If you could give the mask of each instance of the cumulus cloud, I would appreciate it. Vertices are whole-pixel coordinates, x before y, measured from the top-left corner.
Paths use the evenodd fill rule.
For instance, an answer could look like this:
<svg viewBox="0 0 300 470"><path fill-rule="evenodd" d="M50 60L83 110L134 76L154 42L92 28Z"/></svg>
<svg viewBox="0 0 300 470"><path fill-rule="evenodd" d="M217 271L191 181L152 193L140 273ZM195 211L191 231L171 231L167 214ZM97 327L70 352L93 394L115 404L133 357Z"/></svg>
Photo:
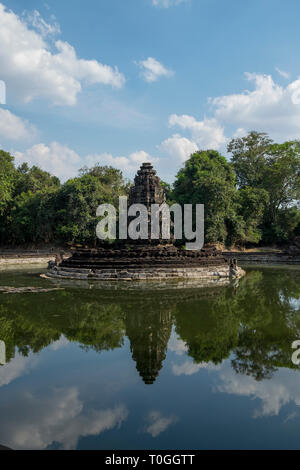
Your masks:
<svg viewBox="0 0 300 470"><path fill-rule="evenodd" d="M170 156L175 158L182 162L189 158L190 155L198 150L198 145L194 142L185 137L178 134L174 134L173 136L165 140L160 144L159 148L164 151Z"/></svg>
<svg viewBox="0 0 300 470"><path fill-rule="evenodd" d="M157 7L164 8L168 8L172 6L178 5L181 3L188 1L189 0L152 0L152 4Z"/></svg>
<svg viewBox="0 0 300 470"><path fill-rule="evenodd" d="M100 163L104 165L108 165L115 166L119 169L129 171L133 171L137 170L140 165L145 162L155 162L159 160L153 157L145 151L138 151L130 154L127 157L123 156L118 156L114 157L113 155L108 153L89 155L85 158L85 161L88 166L91 166Z"/></svg>
<svg viewBox="0 0 300 470"><path fill-rule="evenodd" d="M161 143L160 148L179 161L184 161L194 150L210 148L224 152L229 139L226 134L230 132L229 136L238 137L245 136L249 131L254 130L267 132L275 140L279 141L299 139L300 131L300 78L284 86L279 85L273 80L272 76L252 73L245 73L246 78L254 87L251 91L247 90L240 93L221 96L208 99L209 103L212 107L212 116L199 121L193 116L172 114L169 118L169 127L179 127L182 132L188 135L175 134ZM288 73L278 70L283 77L288 78Z"/></svg>
<svg viewBox="0 0 300 470"><path fill-rule="evenodd" d="M85 410L83 403L79 398L79 394L76 386L67 388L51 390L47 394L40 397L28 392L22 393L22 397L9 401L1 414L0 440L12 448L24 450L31 449L41 450L46 448L54 442L59 443L64 450L76 449L78 438L91 435L96 436L103 432L120 426L128 418L128 409L121 404L111 408L99 410L95 409Z"/></svg>
<svg viewBox="0 0 300 470"><path fill-rule="evenodd" d="M31 124L7 110L7 109L0 108L0 138L6 140L15 141L24 140L28 140L32 138L36 135L36 129Z"/></svg>
<svg viewBox="0 0 300 470"><path fill-rule="evenodd" d="M91 167L96 164L112 166L122 170L127 175L133 175L143 162L150 162L154 163L159 160L153 157L144 151L133 152L127 156L114 156L110 153L90 154L81 156L73 150L68 147L57 142L53 142L48 145L41 143L35 145L22 152L18 151L12 152L14 154L16 163L19 164L26 162L30 165L36 165L63 180L76 177L79 169L85 166Z"/></svg>
<svg viewBox="0 0 300 470"><path fill-rule="evenodd" d="M6 83L11 95L27 103L36 98L45 98L57 105L75 105L77 97L82 88L82 83L93 84L104 84L119 88L124 84L125 78L117 69L100 63L96 60L87 60L78 58L74 47L68 43L61 40L55 41L55 51L52 53L52 47L46 40L45 36L52 32L54 27L43 22L39 14L34 16L35 29L30 29L29 25L13 12L0 3L0 61L1 77Z"/></svg>
<svg viewBox="0 0 300 470"><path fill-rule="evenodd" d="M66 146L56 142L52 142L49 146L42 143L35 145L23 152L13 152L14 154L16 163L19 164L26 162L30 165L35 165L39 166L44 170L63 179L67 179L76 176L80 167L83 166L81 157L74 151Z"/></svg>
<svg viewBox="0 0 300 470"><path fill-rule="evenodd" d="M138 62L138 66L140 67L141 71L141 75L145 81L150 83L152 82L156 82L159 78L164 77L169 77L173 75L173 71L170 70L164 67L160 62L155 59L149 56L146 60Z"/></svg>
<svg viewBox="0 0 300 470"><path fill-rule="evenodd" d="M166 430L170 425L175 423L178 421L178 417L171 415L173 416L163 416L161 412L155 410L150 412L149 413L146 419L149 423L145 430L146 433L151 434L152 437L156 437Z"/></svg>
<svg viewBox="0 0 300 470"><path fill-rule="evenodd" d="M208 148L217 150L227 143L227 139L224 134L224 129L222 125L214 118L209 119L205 119L201 121L197 121L193 116L187 115L178 115L174 114L169 117L169 127L177 126L184 130L188 130L192 137L192 141L201 148L206 149Z"/></svg>
<svg viewBox="0 0 300 470"><path fill-rule="evenodd" d="M211 99L211 103L215 106L215 114L214 118L220 123L224 123L235 126L238 128L243 128L247 131L255 129L255 130L268 132L272 138L280 140L298 138L300 130L300 78L283 87L275 83L270 75L263 75L246 73L246 77L248 81L254 84L254 90L250 91L247 90L242 93L222 96Z"/></svg>

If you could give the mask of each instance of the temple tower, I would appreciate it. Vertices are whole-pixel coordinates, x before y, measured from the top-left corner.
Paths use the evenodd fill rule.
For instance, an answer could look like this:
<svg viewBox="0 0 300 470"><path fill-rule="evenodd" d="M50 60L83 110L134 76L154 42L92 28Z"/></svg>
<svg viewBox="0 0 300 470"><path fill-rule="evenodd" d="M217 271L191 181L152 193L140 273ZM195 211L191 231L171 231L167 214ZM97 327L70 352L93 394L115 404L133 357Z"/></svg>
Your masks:
<svg viewBox="0 0 300 470"><path fill-rule="evenodd" d="M165 197L164 190L160 183L160 180L152 166L151 163L143 163L134 180L134 186L131 188L129 198L129 205L136 204L144 204L149 211L151 204L161 204L165 202Z"/></svg>
<svg viewBox="0 0 300 470"><path fill-rule="evenodd" d="M129 207L133 204L142 204L148 209L148 242L154 244L162 243L161 237L159 240L151 240L150 233L151 235L151 204L158 204L160 205L166 202L164 188L161 186L160 179L156 174L151 163L143 163L136 175L134 181L134 186L131 188L129 198ZM128 224L135 217L128 218ZM171 238L169 241L164 240L163 244L171 242ZM162 222L163 218L161 214L160 219L160 225ZM143 243L147 243L144 239Z"/></svg>

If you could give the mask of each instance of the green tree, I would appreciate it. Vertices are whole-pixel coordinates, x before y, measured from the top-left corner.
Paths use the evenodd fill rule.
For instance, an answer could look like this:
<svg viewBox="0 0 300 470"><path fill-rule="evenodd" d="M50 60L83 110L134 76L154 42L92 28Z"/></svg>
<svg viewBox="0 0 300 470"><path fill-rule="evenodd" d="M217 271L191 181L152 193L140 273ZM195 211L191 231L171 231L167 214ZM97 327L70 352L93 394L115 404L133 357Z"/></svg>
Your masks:
<svg viewBox="0 0 300 470"><path fill-rule="evenodd" d="M96 226L99 220L96 216L96 210L99 205L103 203L108 203L114 205L117 209L119 202L119 196L128 194L129 184L123 178L121 171L111 167L97 165L90 169L85 168L80 171L80 176L76 178L69 180L62 186L57 195L57 215L58 219L56 232L60 240L67 242L92 243L96 244Z"/></svg>
<svg viewBox="0 0 300 470"><path fill-rule="evenodd" d="M252 130L247 136L240 138L235 138L230 141L227 148L228 152L232 154L231 161L233 165L236 176L237 185L241 188L249 186L252 187L264 187L264 174L266 166L266 156L269 152L270 146L273 142L266 133L259 133Z"/></svg>
<svg viewBox="0 0 300 470"><path fill-rule="evenodd" d="M2 243L19 244L46 242L53 241L56 214L53 195L60 186L60 182L58 178L52 175L36 166L30 167L25 162L14 171L13 186L11 192L12 196L6 208L5 216L2 221L0 235Z"/></svg>
<svg viewBox="0 0 300 470"><path fill-rule="evenodd" d="M16 172L14 164L14 157L7 152L0 150L0 217L4 214L7 209L8 204L10 203L13 197L13 194L16 176Z"/></svg>
<svg viewBox="0 0 300 470"><path fill-rule="evenodd" d="M262 232L259 227L264 215L264 211L268 200L268 193L264 189L248 187L245 187L237 191L236 200L236 204L235 211L236 215L231 223L232 229L229 235L231 243L232 244L242 245L246 243L257 243L261 240ZM236 224L235 222L237 218L238 222Z"/></svg>
<svg viewBox="0 0 300 470"><path fill-rule="evenodd" d="M289 141L281 144L275 143L264 133L259 133L252 131L245 137L232 140L228 146L228 151L232 153L232 164L236 174L239 190L255 190L257 195L260 194L260 200L264 205L263 217L261 228L263 235L263 241L268 242L283 241L288 239L291 235L291 227L296 227L298 218L296 209L290 210L298 202L300 195L300 145L298 141ZM286 223L289 216L293 219L288 222L289 230L286 230Z"/></svg>
<svg viewBox="0 0 300 470"><path fill-rule="evenodd" d="M30 191L33 193L35 193L46 188L57 188L60 186L60 182L58 178L43 170L36 166L29 167L27 163L24 163L17 168L16 177L15 187L14 189L15 195Z"/></svg>
<svg viewBox="0 0 300 470"><path fill-rule="evenodd" d="M235 217L234 208L234 200L236 195L235 180L235 176L231 164L221 155L217 151L211 150L195 152L186 162L184 167L178 173L174 185L173 197L180 204L205 204L205 238L206 242L225 242L228 236L228 223Z"/></svg>

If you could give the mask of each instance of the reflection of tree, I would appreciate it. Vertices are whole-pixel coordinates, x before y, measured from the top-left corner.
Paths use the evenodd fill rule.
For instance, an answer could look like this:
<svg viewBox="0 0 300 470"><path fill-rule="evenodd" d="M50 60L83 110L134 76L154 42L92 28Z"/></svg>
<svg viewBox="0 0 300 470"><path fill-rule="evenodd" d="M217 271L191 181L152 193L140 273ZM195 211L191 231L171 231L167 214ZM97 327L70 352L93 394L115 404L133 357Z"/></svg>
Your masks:
<svg viewBox="0 0 300 470"><path fill-rule="evenodd" d="M126 328L126 334L130 341L132 356L136 363L136 367L140 374L145 384L152 384L156 379L162 366L164 360L166 356L168 342L171 334L172 324L172 317L166 306L160 305L159 302L155 304L143 305L137 310L135 306L127 310L125 322Z"/></svg>
<svg viewBox="0 0 300 470"><path fill-rule="evenodd" d="M188 346L188 354L198 363L211 361L216 364L221 362L224 358L228 357L232 348L236 346L238 342L238 334L239 320L233 313L231 307L230 302L226 301L228 292L225 289L217 298L205 298L198 301L194 301L189 304L187 309L184 303L177 304L176 315L176 331L181 338Z"/></svg>
<svg viewBox="0 0 300 470"><path fill-rule="evenodd" d="M7 362L13 357L16 350L26 356L30 351L38 352L64 335L70 341L78 342L83 348L97 351L108 350L123 346L125 333L130 340L132 355L137 368L145 383L153 383L162 367L173 322L175 322L176 332L187 345L189 355L198 363L212 361L215 365L231 355L232 366L236 372L252 376L257 380L270 377L278 367L294 367L291 361L291 343L300 337L300 306L295 299L300 299L300 271L283 269L279 270L267 269L253 269L240 282L238 287L196 289L164 292L152 290L127 291L92 289L69 289L39 294L1 295L0 316L0 340L5 341Z"/></svg>
<svg viewBox="0 0 300 470"><path fill-rule="evenodd" d="M130 297L120 295L117 299L115 293L109 296L101 295L99 291L72 290L68 291L58 291L54 293L35 294L31 296L25 295L4 298L0 311L0 338L7 344L7 362L13 357L15 349L25 357L31 351L36 353L58 339L63 335L70 341L78 342L85 350L92 349L99 352L116 348L123 345L125 331L130 340L132 354L138 369L145 383L153 383L164 361L172 327L172 319L165 303L153 302L151 297L141 302L133 293Z"/></svg>
<svg viewBox="0 0 300 470"><path fill-rule="evenodd" d="M239 344L234 353L232 365L236 372L252 376L257 380L270 378L278 367L294 367L291 361L291 345L294 340L300 337L300 319L299 314L300 308L294 308L291 304L291 300L300 297L300 272L295 270L287 271L282 270L278 271L274 270L266 272L253 271L241 284L237 300L237 308L241 316L242 324L240 329Z"/></svg>
<svg viewBox="0 0 300 470"><path fill-rule="evenodd" d="M77 291L56 291L55 296L51 293L12 296L3 298L0 313L0 338L7 343L7 362L14 356L15 347L22 355L27 356L30 351L35 353L57 340L63 335L69 340L79 342L81 346L87 349L91 348L97 351L112 349L123 346L124 326L121 307L117 304L110 304L106 305L84 290L80 296Z"/></svg>
<svg viewBox="0 0 300 470"><path fill-rule="evenodd" d="M245 278L240 281L239 287L226 289L217 297L189 303L188 307L183 303L178 302L175 315L176 321L176 331L188 346L188 353L198 363L211 361L217 363L232 354L232 365L236 372L253 376L258 380L265 378L269 378L278 367L293 367L291 360L291 342L300 337L300 319L299 315L300 307L296 309L291 306L291 299L300 298L300 271L269 270L252 270Z"/></svg>

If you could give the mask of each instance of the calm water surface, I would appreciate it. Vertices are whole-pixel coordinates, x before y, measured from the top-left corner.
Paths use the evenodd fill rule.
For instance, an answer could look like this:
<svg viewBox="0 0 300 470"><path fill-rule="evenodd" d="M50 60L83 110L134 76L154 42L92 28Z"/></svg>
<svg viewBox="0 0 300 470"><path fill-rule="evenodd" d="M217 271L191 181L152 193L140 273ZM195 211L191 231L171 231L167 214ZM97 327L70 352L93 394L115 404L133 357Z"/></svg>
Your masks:
<svg viewBox="0 0 300 470"><path fill-rule="evenodd" d="M110 287L97 284L61 283L62 290L40 293L0 294L0 429L0 443L16 449L197 449L300 448L300 367L293 364L291 343L300 338L300 269L295 267L247 268L247 275L237 284L225 287L191 288L175 285L162 289L153 286L128 289L120 284ZM17 286L56 287L57 283L39 278L37 269L0 270L0 286Z"/></svg>

